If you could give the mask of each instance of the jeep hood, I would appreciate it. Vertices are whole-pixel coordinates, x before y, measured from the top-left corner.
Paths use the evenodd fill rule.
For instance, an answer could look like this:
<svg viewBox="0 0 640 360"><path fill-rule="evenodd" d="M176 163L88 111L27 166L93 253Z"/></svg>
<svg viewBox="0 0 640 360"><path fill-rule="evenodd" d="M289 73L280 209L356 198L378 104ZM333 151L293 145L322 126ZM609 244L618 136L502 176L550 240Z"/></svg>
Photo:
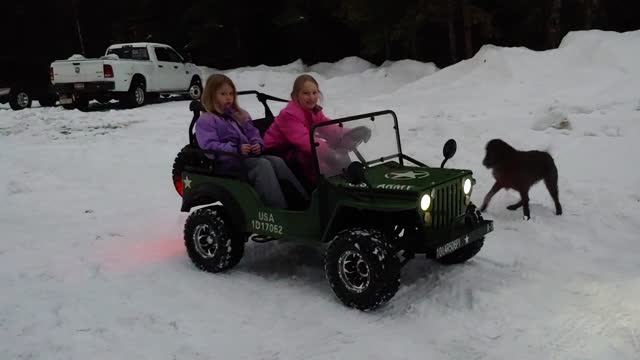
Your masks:
<svg viewBox="0 0 640 360"><path fill-rule="evenodd" d="M419 193L444 183L473 174L470 170L466 170L439 168L407 166L403 166L396 162L386 162L365 169L365 179L371 186L373 190L389 190L416 193ZM357 185L348 183L343 176L335 176L329 180L335 184L341 186L366 189L368 185L362 184Z"/></svg>

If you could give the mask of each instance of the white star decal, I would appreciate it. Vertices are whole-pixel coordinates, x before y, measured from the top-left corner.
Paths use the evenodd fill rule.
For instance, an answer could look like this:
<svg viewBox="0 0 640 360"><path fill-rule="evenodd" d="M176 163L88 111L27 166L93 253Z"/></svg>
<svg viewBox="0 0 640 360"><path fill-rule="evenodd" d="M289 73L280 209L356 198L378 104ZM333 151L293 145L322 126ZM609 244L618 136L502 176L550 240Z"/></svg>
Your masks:
<svg viewBox="0 0 640 360"><path fill-rule="evenodd" d="M402 180L419 179L424 178L429 176L429 172L425 171L418 170L416 171L393 172L392 172L385 174L385 177L389 179L396 180Z"/></svg>
<svg viewBox="0 0 640 360"><path fill-rule="evenodd" d="M192 180L187 177L185 177L183 182L184 184L184 188L191 188L191 184Z"/></svg>

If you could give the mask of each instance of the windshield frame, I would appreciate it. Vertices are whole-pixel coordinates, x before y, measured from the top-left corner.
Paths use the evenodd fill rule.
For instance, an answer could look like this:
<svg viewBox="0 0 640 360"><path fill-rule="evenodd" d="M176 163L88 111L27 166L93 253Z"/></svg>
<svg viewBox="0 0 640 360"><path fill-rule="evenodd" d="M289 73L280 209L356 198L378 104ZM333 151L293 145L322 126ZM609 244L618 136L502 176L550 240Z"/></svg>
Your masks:
<svg viewBox="0 0 640 360"><path fill-rule="evenodd" d="M375 121L377 116L378 117L385 115L391 115L393 119L393 127L395 131L396 145L397 153L386 155L382 157L368 160L362 164L366 167L368 167L373 164L380 163L396 158L402 167L405 159L419 166L426 166L426 165L404 154L403 154L397 115L391 110L380 111L367 113L344 117L315 124L312 126L309 132L309 139L311 147L313 166L316 175L321 178L325 178L320 169L320 165L316 148L320 145L315 141L314 136L318 128L335 124L344 124L358 120L369 118L370 121Z"/></svg>

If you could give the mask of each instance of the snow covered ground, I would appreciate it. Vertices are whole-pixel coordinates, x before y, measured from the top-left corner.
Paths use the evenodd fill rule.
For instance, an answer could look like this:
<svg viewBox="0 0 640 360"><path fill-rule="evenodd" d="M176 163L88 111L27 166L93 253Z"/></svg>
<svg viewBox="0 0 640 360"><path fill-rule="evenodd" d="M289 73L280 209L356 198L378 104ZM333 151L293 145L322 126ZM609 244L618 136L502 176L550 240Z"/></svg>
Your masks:
<svg viewBox="0 0 640 360"><path fill-rule="evenodd" d="M0 354L2 359L469 359L640 359L640 172L638 168L640 149L640 31L625 34L592 31L568 34L558 49L543 52L486 46L473 58L444 69L412 61L390 62L379 68L355 57L307 68L299 62L279 67L244 68L227 72L241 89L255 89L285 98L297 73L311 70L320 82L327 115L334 117L389 108L398 113L405 152L423 161L439 165L443 143L450 137L458 140L458 153L446 166L472 169L477 181L472 200L478 204L493 182L489 171L481 166L485 143L492 138L502 138L520 149L550 150L558 165L563 216L554 216L552 201L541 183L531 190L533 220L524 222L520 211L510 212L504 207L518 198L514 192L499 192L485 215L495 220L495 228L479 255L465 265L447 268L418 257L403 269L401 289L388 305L376 312L364 313L344 307L334 296L324 277L321 248L250 243L241 264L226 274L214 275L195 270L185 254L181 231L187 215L179 212L180 200L170 181L170 168L176 153L187 141L188 101L171 101L131 110L100 106L88 112L36 107L18 112L0 107ZM257 104L241 103L252 110Z"/></svg>

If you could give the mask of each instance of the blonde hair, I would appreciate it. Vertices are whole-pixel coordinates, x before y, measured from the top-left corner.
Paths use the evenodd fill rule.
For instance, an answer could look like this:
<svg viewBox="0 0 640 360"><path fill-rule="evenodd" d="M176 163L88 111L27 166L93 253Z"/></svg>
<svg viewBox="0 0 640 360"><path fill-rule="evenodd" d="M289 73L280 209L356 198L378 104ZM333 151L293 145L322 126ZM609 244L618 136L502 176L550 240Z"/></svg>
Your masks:
<svg viewBox="0 0 640 360"><path fill-rule="evenodd" d="M227 84L232 88L234 95L232 106L233 110L240 112L241 110L237 102L237 95L236 88L234 84L230 78L225 75L221 74L213 74L207 79L201 98L201 102L203 106L207 112L219 112L223 109L217 109L215 97L217 92L223 85Z"/></svg>
<svg viewBox="0 0 640 360"><path fill-rule="evenodd" d="M298 94L306 82L311 82L316 85L317 89L318 87L318 92L322 95L321 91L320 91L318 82L316 80L313 76L306 74L302 74L304 75L299 75L295 80L293 86L293 88L290 95L292 100L298 101Z"/></svg>

